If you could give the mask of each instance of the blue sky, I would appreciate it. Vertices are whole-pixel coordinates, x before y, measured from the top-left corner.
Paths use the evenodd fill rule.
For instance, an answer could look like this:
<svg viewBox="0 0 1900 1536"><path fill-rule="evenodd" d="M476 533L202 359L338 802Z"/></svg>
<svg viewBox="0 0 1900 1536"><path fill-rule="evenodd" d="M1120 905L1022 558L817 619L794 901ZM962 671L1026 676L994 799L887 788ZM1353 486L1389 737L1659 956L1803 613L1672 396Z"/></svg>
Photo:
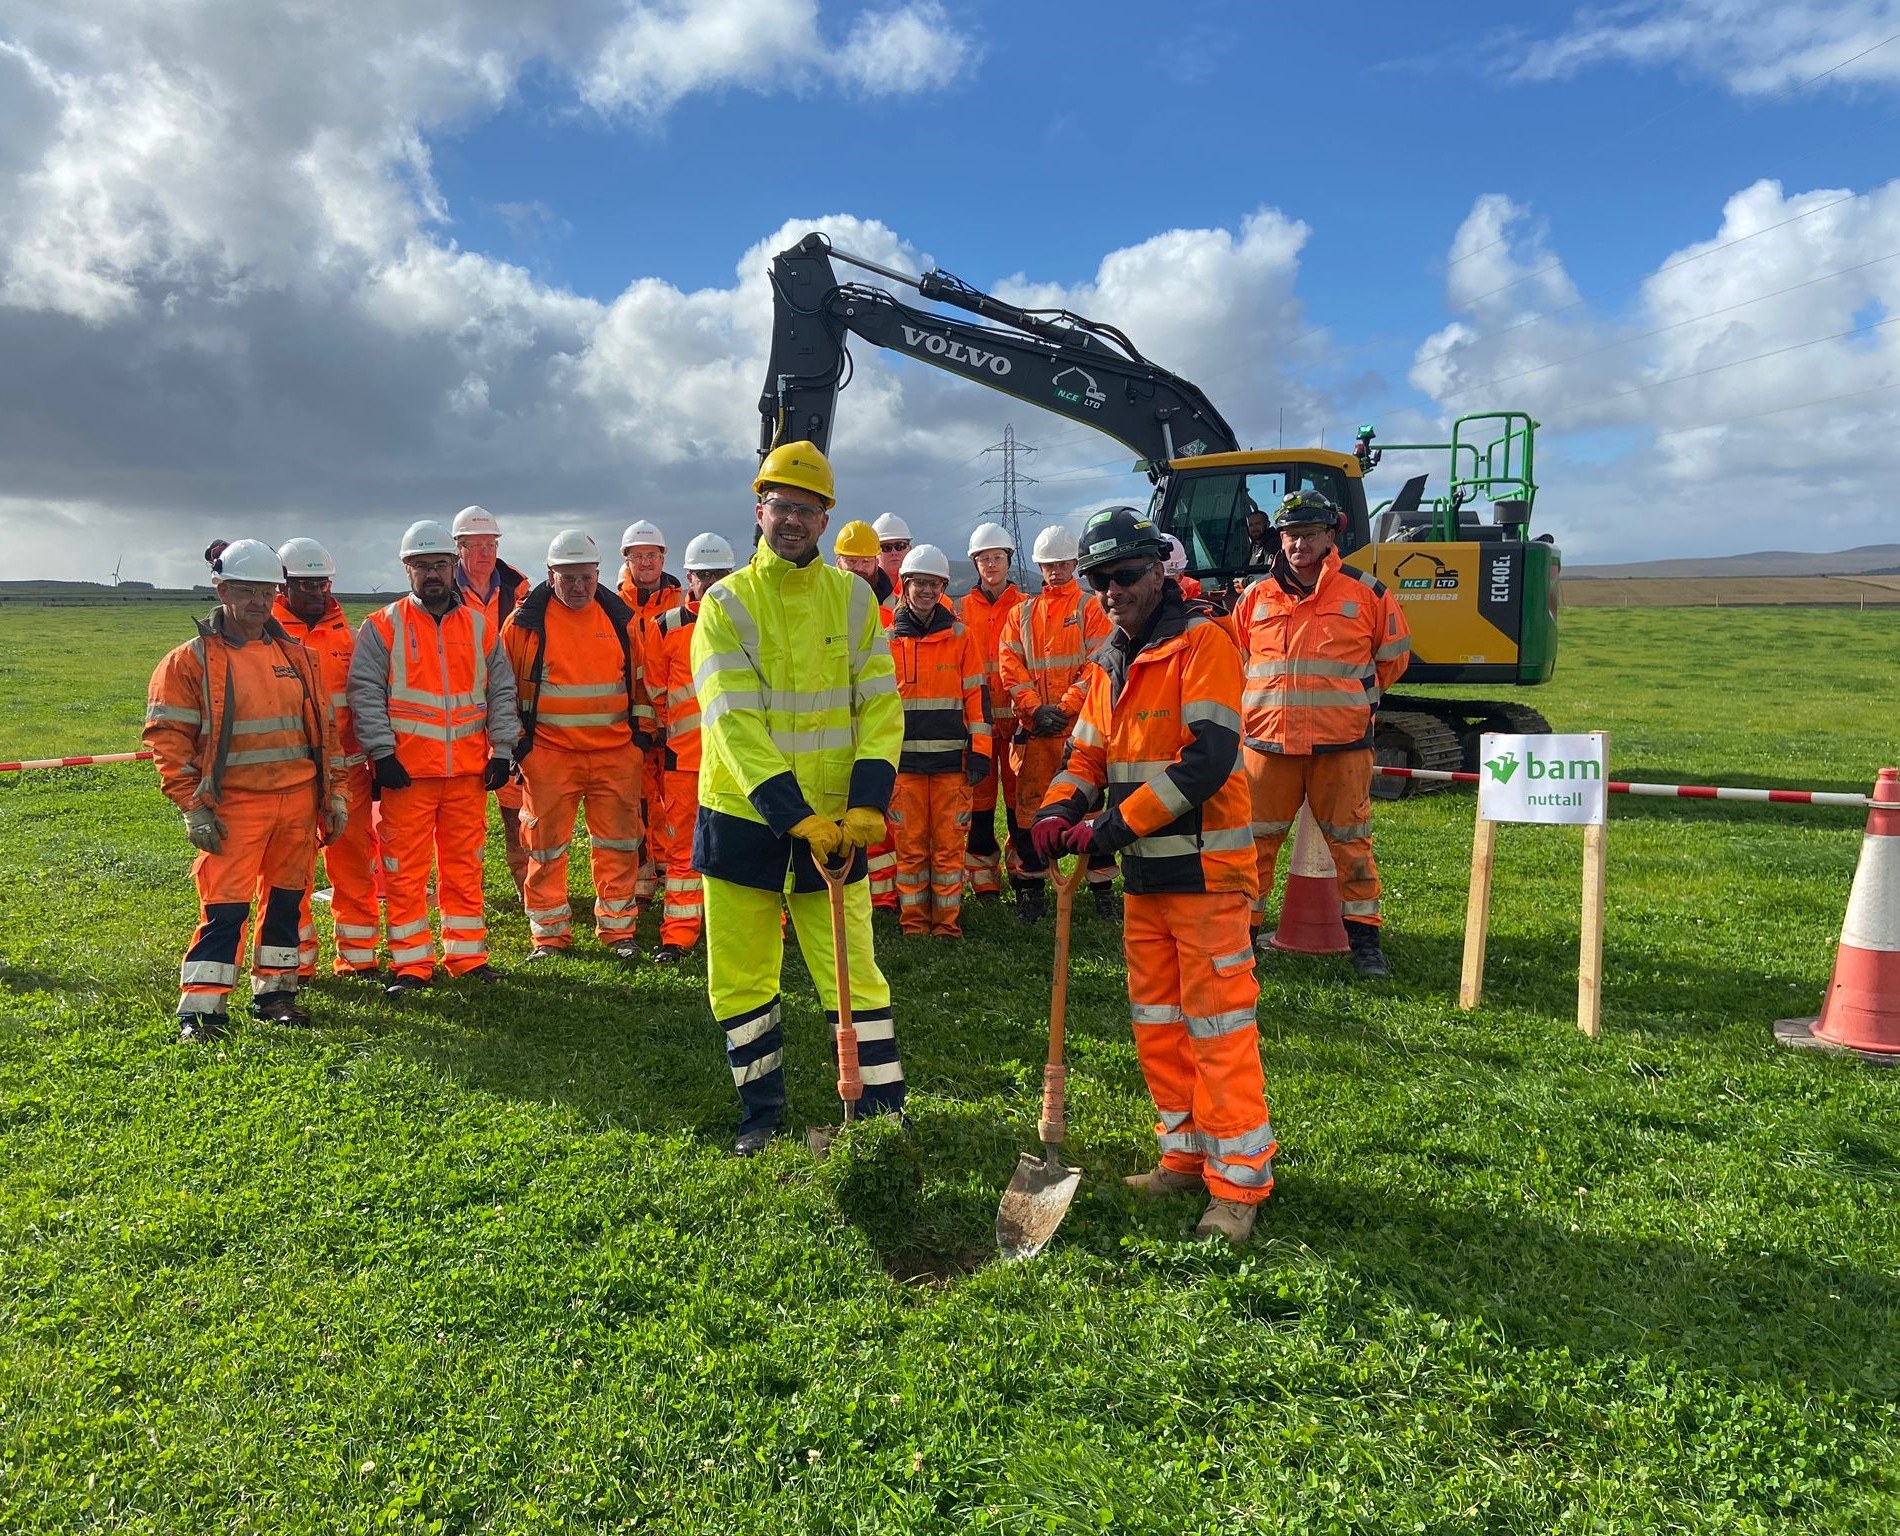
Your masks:
<svg viewBox="0 0 1900 1536"><path fill-rule="evenodd" d="M1899 206L1900 2L1645 0L1600 7L1235 4L1041 6L791 0L343 1L319 14L96 0L85 11L0 0L0 341L39 364L0 401L0 517L30 574L77 574L71 530L144 541L154 575L187 576L203 531L328 532L347 568L383 567L386 527L478 499L514 519L524 550L565 521L612 530L649 513L677 536L730 516L765 339L757 285L766 249L818 221L890 260L933 260L975 283L1085 307L1200 384L1255 441L1287 407L1291 433L1342 439L1368 416L1390 437L1432 432L1459 409L1523 404L1546 424L1543 522L1585 561L1761 547L1781 531L1766 507L1823 479L1827 516L1801 536L1822 549L1894 537L1883 503L1900 434L1900 336L1877 323L1900 310ZM1140 484L1102 469L1120 450L1028 408L874 357L840 415L839 455L868 510L905 508L947 543L981 513L980 451L1010 420L1039 456L1043 510L1070 517ZM1626 505L1631 486L1672 499L1666 521Z"/></svg>

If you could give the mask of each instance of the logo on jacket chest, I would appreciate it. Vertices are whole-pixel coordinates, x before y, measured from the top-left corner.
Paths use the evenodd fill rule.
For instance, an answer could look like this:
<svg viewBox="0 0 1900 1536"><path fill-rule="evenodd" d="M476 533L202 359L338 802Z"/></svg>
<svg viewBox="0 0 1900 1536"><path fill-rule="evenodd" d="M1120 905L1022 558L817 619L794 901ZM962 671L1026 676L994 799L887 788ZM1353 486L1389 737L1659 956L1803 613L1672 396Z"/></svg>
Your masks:
<svg viewBox="0 0 1900 1536"><path fill-rule="evenodd" d="M297 679L298 675L295 668L287 665L274 665L272 671L277 678L293 681Z"/></svg>

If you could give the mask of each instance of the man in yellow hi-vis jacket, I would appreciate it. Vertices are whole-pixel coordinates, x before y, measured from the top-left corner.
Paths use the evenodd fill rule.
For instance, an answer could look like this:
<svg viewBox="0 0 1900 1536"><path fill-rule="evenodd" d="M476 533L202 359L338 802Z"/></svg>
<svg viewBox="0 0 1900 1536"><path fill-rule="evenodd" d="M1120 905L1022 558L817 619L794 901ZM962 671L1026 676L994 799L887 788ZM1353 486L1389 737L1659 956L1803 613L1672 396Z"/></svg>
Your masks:
<svg viewBox="0 0 1900 1536"><path fill-rule="evenodd" d="M835 1027L837 1003L829 898L814 859L851 861L844 896L852 1012L860 1046L864 1114L901 1113L906 1091L893 1028L890 988L875 960L864 850L882 840L904 729L893 664L873 593L865 581L823 563L818 541L835 500L831 467L813 443L795 441L767 454L754 485L761 538L750 563L708 590L694 629L690 655L701 720L702 759L692 865L703 877L709 996L744 1112L734 1151L747 1157L763 1149L786 1109L779 993L783 946L780 907L788 909L801 951Z"/></svg>

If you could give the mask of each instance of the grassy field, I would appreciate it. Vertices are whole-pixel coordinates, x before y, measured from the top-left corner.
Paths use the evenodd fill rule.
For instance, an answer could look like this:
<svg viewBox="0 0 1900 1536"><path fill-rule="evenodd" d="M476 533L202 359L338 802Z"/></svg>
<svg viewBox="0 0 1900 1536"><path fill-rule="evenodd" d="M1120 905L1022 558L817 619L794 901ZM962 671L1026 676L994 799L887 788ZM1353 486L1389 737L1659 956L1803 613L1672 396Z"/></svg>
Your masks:
<svg viewBox="0 0 1900 1536"><path fill-rule="evenodd" d="M820 1170L790 1141L749 1164L725 1156L735 1106L697 963L676 976L585 959L483 992L444 987L399 1012L371 991L323 983L316 1032L247 1025L221 1049L180 1049L170 1019L177 953L194 914L178 822L143 765L0 778L0 1531L1318 1532L1893 1531L1900 1522L1900 1075L1772 1047L1770 1021L1814 1008L1827 977L1864 819L1856 813L1646 802L1613 805L1604 1039L1574 1031L1576 833L1504 829L1485 1008L1454 1010L1472 802L1440 794L1379 809L1394 981L1356 986L1342 961L1263 966L1262 1045L1281 1148L1278 1188L1246 1252L1191 1241L1192 1203L1138 1206L1118 1184L1152 1155L1113 930L1080 918L1072 1006L1072 1156L1088 1175L1057 1243L1025 1267L992 1262L989 1225L1018 1150L1033 1142L1050 939L985 908L960 949L880 943L896 985L923 1180L874 1132ZM1559 728L1608 730L1619 775L1860 790L1892 758L1896 613L1750 610L1572 613L1557 681L1537 698ZM153 661L188 631L185 609L35 610L0 611L0 759L128 747ZM824 1023L795 960L788 964L788 1067L795 1114L829 1119ZM527 949L498 854L489 863L498 960Z"/></svg>
<svg viewBox="0 0 1900 1536"><path fill-rule="evenodd" d="M1572 578L1563 582L1562 599L1568 608L1605 607L1774 606L1824 605L1863 608L1900 603L1900 576L1859 576L1731 577L1711 578Z"/></svg>

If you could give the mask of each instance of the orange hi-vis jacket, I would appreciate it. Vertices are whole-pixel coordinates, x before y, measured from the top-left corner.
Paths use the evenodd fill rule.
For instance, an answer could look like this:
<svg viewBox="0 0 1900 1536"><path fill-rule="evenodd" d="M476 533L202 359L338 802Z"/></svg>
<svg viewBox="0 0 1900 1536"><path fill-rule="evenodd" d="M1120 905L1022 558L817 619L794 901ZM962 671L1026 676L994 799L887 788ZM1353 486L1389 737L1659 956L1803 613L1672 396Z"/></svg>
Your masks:
<svg viewBox="0 0 1900 1536"><path fill-rule="evenodd" d="M348 690L356 731L364 750L374 759L393 753L412 778L443 778L482 774L490 755L512 755L520 730L513 673L498 640L480 610L458 599L438 620L411 594L368 616L358 631Z"/></svg>
<svg viewBox="0 0 1900 1536"><path fill-rule="evenodd" d="M665 738L665 767L670 770L698 773L701 763L700 716L697 692L693 680L690 649L700 604L691 600L666 610L647 626L646 668L649 688Z"/></svg>
<svg viewBox="0 0 1900 1536"><path fill-rule="evenodd" d="M1000 657L1003 631L1026 597L1013 582L1006 582L1001 592L992 599L979 585L964 596L957 605L958 616L975 636L983 663L991 718L999 723L1013 719L1013 706L1002 676Z"/></svg>
<svg viewBox="0 0 1900 1536"><path fill-rule="evenodd" d="M366 763L366 756L358 742L347 697L347 681L354 648L354 634L339 603L332 597L322 617L307 627L289 608L281 591L273 605L273 616L291 638L299 642L316 657L329 708L333 713L339 750L338 768L352 768Z"/></svg>
<svg viewBox="0 0 1900 1536"><path fill-rule="evenodd" d="M976 635L941 603L921 622L907 605L900 606L889 630L889 642L904 713L904 741L898 761L898 772L931 775L963 772L965 748L974 756L993 757L992 734L986 711L982 659Z"/></svg>
<svg viewBox="0 0 1900 1536"><path fill-rule="evenodd" d="M1020 602L1010 621L1003 624L999 671L1018 719L1026 724L1041 705L1055 704L1071 717L1078 713L1088 681L1086 671L1091 654L1107 639L1112 626L1103 609L1074 580Z"/></svg>
<svg viewBox="0 0 1900 1536"><path fill-rule="evenodd" d="M623 563L618 586L618 595L638 617L643 626L650 627L663 614L679 607L685 602L685 593L677 577L663 571L657 587L650 592L643 592L634 580L630 569Z"/></svg>
<svg viewBox="0 0 1900 1536"><path fill-rule="evenodd" d="M341 774L334 727L316 657L270 620L258 642L234 643L225 638L223 608L197 624L197 637L169 651L151 677L143 739L152 751L164 794L182 810L217 805L224 790L282 793L310 783L319 808Z"/></svg>
<svg viewBox="0 0 1900 1536"><path fill-rule="evenodd" d="M581 610L570 609L553 597L551 586L543 582L518 604L503 632L503 645L516 680L524 746L545 746L564 751L602 751L632 745L635 732L649 733L653 726L638 619L618 597L601 587Z"/></svg>
<svg viewBox="0 0 1900 1536"><path fill-rule="evenodd" d="M1341 565L1337 552L1328 552L1312 592L1303 595L1283 581L1281 564L1248 588L1234 612L1235 626L1246 664L1245 744L1263 753L1303 755L1370 748L1373 741L1374 717L1379 700L1407 669L1411 647L1408 626L1396 597L1378 580Z"/></svg>
<svg viewBox="0 0 1900 1536"><path fill-rule="evenodd" d="M489 636L498 638L513 609L527 594L533 584L526 575L505 561L498 560L491 578L489 592L477 593L469 581L465 570L458 560L454 580L455 588L463 601L487 619Z"/></svg>
<svg viewBox="0 0 1900 1536"><path fill-rule="evenodd" d="M1137 645L1118 632L1100 651L1059 773L1041 808L1077 820L1105 798L1107 808L1096 823L1096 847L1119 855L1125 890L1132 895L1235 891L1253 897L1256 887L1251 798L1241 759L1241 662L1232 642L1215 622L1190 610L1171 580L1146 639Z"/></svg>

